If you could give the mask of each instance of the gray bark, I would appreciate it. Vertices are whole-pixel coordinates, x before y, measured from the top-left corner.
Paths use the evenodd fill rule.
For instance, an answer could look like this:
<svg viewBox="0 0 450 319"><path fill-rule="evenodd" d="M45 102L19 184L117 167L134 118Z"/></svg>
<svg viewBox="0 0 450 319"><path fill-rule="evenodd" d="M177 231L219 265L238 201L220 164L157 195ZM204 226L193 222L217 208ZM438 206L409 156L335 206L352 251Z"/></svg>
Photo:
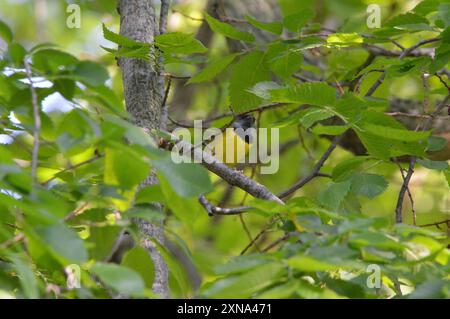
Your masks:
<svg viewBox="0 0 450 319"><path fill-rule="evenodd" d="M118 62L121 69L125 95L126 108L133 118L134 124L147 129L158 129L161 125L161 118L162 102L164 94L164 80L151 63L142 60L127 58L120 58ZM120 23L120 34L135 40L147 43L152 43L155 35L159 34L159 28L155 16L153 0L120 0L118 9L121 16ZM137 220L141 238L141 245L149 251L155 266L155 279L152 290L164 298L169 298L168 283L168 271L167 266L151 239L156 239L159 243L164 244L164 236L162 228L142 220ZM158 183L153 172L144 182L142 186Z"/></svg>

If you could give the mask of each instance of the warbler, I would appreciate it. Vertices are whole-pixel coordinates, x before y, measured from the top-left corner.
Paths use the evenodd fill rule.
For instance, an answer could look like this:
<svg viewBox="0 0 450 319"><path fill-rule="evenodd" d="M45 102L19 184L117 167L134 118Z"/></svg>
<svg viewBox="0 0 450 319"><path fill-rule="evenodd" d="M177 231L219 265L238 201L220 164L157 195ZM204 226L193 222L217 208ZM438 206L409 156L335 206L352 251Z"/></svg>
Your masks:
<svg viewBox="0 0 450 319"><path fill-rule="evenodd" d="M231 166L234 166L239 163L244 163L245 159L256 139L255 119L252 115L246 114L247 115L237 116L231 125L226 130L214 135L214 137L211 142L206 145L206 149L210 151L218 160Z"/></svg>

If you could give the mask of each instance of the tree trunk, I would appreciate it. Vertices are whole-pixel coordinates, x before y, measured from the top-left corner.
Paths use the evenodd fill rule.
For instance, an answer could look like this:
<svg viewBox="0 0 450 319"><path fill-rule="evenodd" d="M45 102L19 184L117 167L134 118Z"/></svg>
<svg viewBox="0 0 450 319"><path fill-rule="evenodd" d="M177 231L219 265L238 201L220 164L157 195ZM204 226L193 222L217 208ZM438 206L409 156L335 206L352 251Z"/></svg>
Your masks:
<svg viewBox="0 0 450 319"><path fill-rule="evenodd" d="M156 71L152 64L143 60L128 58L120 58L118 61L122 74L125 96L126 108L133 118L134 124L147 129L157 129L161 127L162 104L164 92L164 79ZM120 34L137 41L152 43L155 36L159 34L159 30L155 15L153 0L120 0L118 9L121 17L120 22ZM139 227L141 238L141 245L149 251L155 266L155 279L152 290L164 298L169 298L168 285L168 271L167 266L151 239L156 239L159 243L164 244L163 229L140 219L136 221ZM141 186L144 186L157 183L156 175L152 172Z"/></svg>

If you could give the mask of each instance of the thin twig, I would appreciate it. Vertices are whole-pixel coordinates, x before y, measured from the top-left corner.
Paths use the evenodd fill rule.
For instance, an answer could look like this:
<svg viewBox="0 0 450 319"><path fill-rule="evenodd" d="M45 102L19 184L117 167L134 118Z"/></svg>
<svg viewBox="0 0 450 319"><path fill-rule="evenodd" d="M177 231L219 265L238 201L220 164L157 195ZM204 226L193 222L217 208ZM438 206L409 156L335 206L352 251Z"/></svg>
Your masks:
<svg viewBox="0 0 450 319"><path fill-rule="evenodd" d="M159 27L159 34L164 34L165 32L166 34L168 13L170 5L170 0L161 0L160 14Z"/></svg>
<svg viewBox="0 0 450 319"><path fill-rule="evenodd" d="M410 180L414 172L414 168L417 158L413 156L410 161L408 171L405 177L401 188L399 194L396 207L395 214L397 223L402 223L402 214L403 202L406 191L407 191ZM437 106L435 112L432 113L430 118L428 118L426 122L423 126L422 131L424 131L428 129L431 123L433 118L445 107L450 97L448 94L445 99ZM420 124L416 129L416 131L420 128Z"/></svg>
<svg viewBox="0 0 450 319"><path fill-rule="evenodd" d="M23 233L20 233L0 244L0 250L2 250L7 248L10 246L23 240L25 237Z"/></svg>
<svg viewBox="0 0 450 319"><path fill-rule="evenodd" d="M320 177L325 176L319 172L322 167L333 151L341 141L344 135L341 135L334 138L334 139L328 148L316 164L313 169L311 173L307 176L298 181L298 182L288 189L284 191L277 196L280 198L284 198L290 195L302 187L310 181L316 177Z"/></svg>
<svg viewBox="0 0 450 319"><path fill-rule="evenodd" d="M187 14L172 8L171 7L172 12L177 13L184 17L194 21L200 21L202 22L206 20L202 18L196 18L191 16Z"/></svg>
<svg viewBox="0 0 450 319"><path fill-rule="evenodd" d="M290 238L294 233L290 232L288 232L283 236L279 238L275 241L269 245L265 248L264 247L263 252L266 252L273 248L277 246L284 241Z"/></svg>
<svg viewBox="0 0 450 319"><path fill-rule="evenodd" d="M220 215L235 215L240 214L248 210L252 208L249 206L244 206L233 208L223 208L216 206L215 206L208 201L204 195L200 195L202 196L199 196L199 200L200 204L204 207L207 212L209 216Z"/></svg>
<svg viewBox="0 0 450 319"><path fill-rule="evenodd" d="M74 165L70 165L69 167L59 171L59 172L55 174L50 178L44 182L43 181L42 186L46 186L52 181L58 177L57 175L58 175L65 172L76 169L82 166L90 163L102 157L103 155L99 153L96 154L96 155L86 160L81 162Z"/></svg>
<svg viewBox="0 0 450 319"><path fill-rule="evenodd" d="M438 78L442 84L446 87L449 92L450 92L450 87L440 74L436 73L434 74L437 78L438 76Z"/></svg>
<svg viewBox="0 0 450 319"><path fill-rule="evenodd" d="M372 96L374 93L379 87L383 82L385 78L385 72L383 72L377 80L367 92L365 96L368 97Z"/></svg>
<svg viewBox="0 0 450 319"><path fill-rule="evenodd" d="M411 193L409 186L407 188L407 192L411 205L412 214L413 218L413 224L416 225L417 219L417 213L416 215L414 200ZM399 168L402 176L403 182L405 182L405 177L406 179L405 173L406 171L395 158L394 160L395 162Z"/></svg>
<svg viewBox="0 0 450 319"><path fill-rule="evenodd" d="M440 38L431 38L433 39L422 40L417 43L409 48L408 48L404 50L403 51L399 57L401 59L402 59L410 54L418 48L424 45L431 43L437 42L441 40Z"/></svg>
<svg viewBox="0 0 450 319"><path fill-rule="evenodd" d="M420 225L417 226L420 227L426 227L435 226L439 228L439 225L444 224L446 224L448 228L449 226L450 228L450 219L448 219L443 221L432 223Z"/></svg>

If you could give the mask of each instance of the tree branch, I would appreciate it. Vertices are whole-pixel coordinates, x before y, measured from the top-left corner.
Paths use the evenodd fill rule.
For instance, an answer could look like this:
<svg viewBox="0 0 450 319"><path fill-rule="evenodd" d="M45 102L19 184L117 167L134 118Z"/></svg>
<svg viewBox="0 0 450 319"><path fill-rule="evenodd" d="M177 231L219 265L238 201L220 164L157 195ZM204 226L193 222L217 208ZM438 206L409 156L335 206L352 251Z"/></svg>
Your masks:
<svg viewBox="0 0 450 319"><path fill-rule="evenodd" d="M249 178L242 173L234 170L225 164L220 162L217 158L197 147L185 141L179 139L168 132L163 133L170 135L173 142L181 149L186 151L191 154L195 162L199 162L210 171L216 174L231 185L238 187L257 198L269 200L284 205L284 202L271 192L264 186ZM174 145L163 139L160 143L160 147L170 151L172 150Z"/></svg>
<svg viewBox="0 0 450 319"><path fill-rule="evenodd" d="M308 175L300 180L298 182L288 189L279 194L277 197L284 198L290 195L305 185L310 181L316 177L322 176L326 176L328 175L320 174L320 170L333 151L341 141L344 135L341 135L334 138L334 139L328 148L319 160L314 167L312 172Z"/></svg>
<svg viewBox="0 0 450 319"><path fill-rule="evenodd" d="M402 214L403 202L406 191L407 193L409 183L412 176L414 172L414 168L417 158L413 156L410 160L408 171L404 178L402 186L400 190L397 202L395 213L397 223L402 223ZM422 132L428 129L431 123L433 118L445 107L450 97L449 93L444 100L437 106L435 112L433 112L427 120L423 127ZM416 130L420 127L418 126Z"/></svg>

